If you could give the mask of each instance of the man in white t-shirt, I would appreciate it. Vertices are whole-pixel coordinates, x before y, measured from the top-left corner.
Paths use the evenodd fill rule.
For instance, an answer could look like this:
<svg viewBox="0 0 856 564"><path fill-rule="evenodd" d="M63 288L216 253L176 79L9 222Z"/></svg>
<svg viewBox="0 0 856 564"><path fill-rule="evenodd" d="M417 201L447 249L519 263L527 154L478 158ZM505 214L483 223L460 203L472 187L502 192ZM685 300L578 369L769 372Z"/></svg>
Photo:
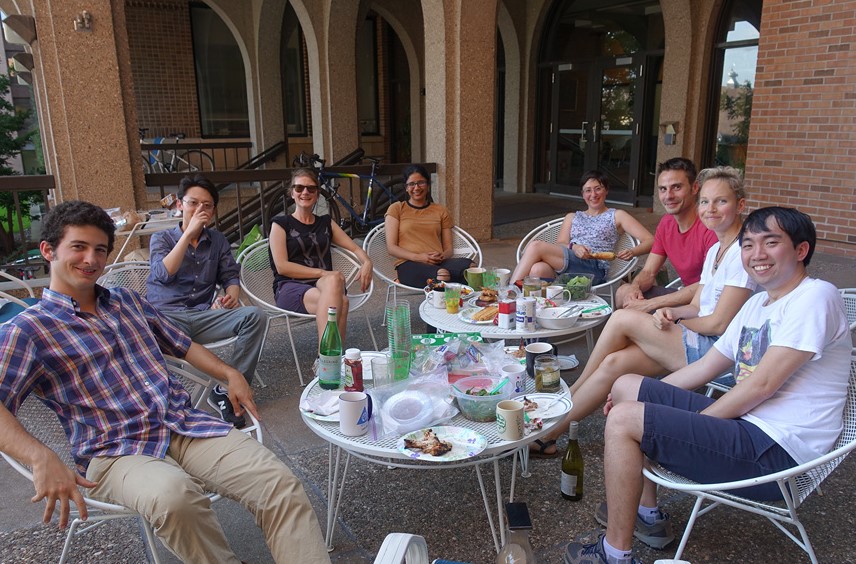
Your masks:
<svg viewBox="0 0 856 564"><path fill-rule="evenodd" d="M569 544L564 563L591 562L633 562L631 548L633 535L654 548L663 548L674 539L668 516L657 507L655 484L639 478L646 457L675 472L701 483L717 483L766 475L805 463L831 450L843 427L842 416L847 394L851 342L843 301L833 285L807 276L806 269L815 247L816 233L810 217L794 209L775 207L756 210L747 217L740 234L742 264L762 289L743 306L720 339L704 357L660 381L631 374L619 378L604 409L608 416L605 432L605 483L608 501L598 510L597 519L607 525L607 533L592 545ZM738 381L733 389L716 400L692 391L732 368ZM777 484L768 484L740 490L738 494L758 500L781 499Z"/></svg>

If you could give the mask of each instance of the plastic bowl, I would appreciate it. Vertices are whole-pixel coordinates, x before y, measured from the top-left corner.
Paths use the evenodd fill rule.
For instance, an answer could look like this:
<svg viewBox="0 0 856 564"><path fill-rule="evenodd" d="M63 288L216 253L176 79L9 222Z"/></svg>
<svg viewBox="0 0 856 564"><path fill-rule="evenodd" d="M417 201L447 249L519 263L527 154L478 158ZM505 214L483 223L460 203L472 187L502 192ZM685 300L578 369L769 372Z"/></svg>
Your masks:
<svg viewBox="0 0 856 564"><path fill-rule="evenodd" d="M394 395L387 399L383 407L383 416L391 423L398 427L417 428L431 424L433 412L432 406L429 396L420 392L407 390Z"/></svg>
<svg viewBox="0 0 856 564"><path fill-rule="evenodd" d="M577 321L580 315L581 311L580 307L570 306L568 307L556 307L544 308L536 312L536 319L539 326L545 329L567 329L573 326ZM565 316L562 315L572 310L576 310L575 312Z"/></svg>
<svg viewBox="0 0 856 564"><path fill-rule="evenodd" d="M563 285L570 293L570 300L573 301L585 300L591 292L593 278L593 274L581 273L568 273L560 276L554 283ZM585 281L581 280L585 277Z"/></svg>
<svg viewBox="0 0 856 564"><path fill-rule="evenodd" d="M477 422L485 422L496 421L496 406L500 401L510 398L515 386L509 381L497 394L489 396L481 396L466 394L467 390L492 390L503 378L484 376L469 376L456 381L452 388L452 392L463 416L467 419Z"/></svg>

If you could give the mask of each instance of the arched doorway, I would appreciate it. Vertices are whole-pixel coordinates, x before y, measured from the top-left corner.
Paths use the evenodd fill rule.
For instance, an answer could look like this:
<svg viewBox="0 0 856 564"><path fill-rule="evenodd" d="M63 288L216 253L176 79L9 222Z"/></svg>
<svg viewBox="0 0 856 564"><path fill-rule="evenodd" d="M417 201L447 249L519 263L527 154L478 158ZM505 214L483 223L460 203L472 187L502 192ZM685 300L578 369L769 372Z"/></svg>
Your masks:
<svg viewBox="0 0 856 564"><path fill-rule="evenodd" d="M537 190L580 197L578 180L584 171L596 168L603 170L611 179L610 199L634 205L651 205L654 184L649 180L656 162L656 144L664 37L663 21L658 1L645 0L634 2L623 0L600 1L579 0L572 2L555 2L547 19L549 23L543 36L539 55L535 185Z"/></svg>

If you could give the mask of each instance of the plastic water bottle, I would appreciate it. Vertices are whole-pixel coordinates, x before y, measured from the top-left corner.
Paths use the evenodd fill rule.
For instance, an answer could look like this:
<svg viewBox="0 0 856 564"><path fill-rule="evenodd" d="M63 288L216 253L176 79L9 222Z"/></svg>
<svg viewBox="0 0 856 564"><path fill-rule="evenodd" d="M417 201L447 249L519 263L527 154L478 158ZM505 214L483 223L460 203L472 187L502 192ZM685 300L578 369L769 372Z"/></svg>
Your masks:
<svg viewBox="0 0 856 564"><path fill-rule="evenodd" d="M322 389L339 389L341 380L342 354L343 347L336 319L336 307L328 307L328 320L319 345L319 384Z"/></svg>

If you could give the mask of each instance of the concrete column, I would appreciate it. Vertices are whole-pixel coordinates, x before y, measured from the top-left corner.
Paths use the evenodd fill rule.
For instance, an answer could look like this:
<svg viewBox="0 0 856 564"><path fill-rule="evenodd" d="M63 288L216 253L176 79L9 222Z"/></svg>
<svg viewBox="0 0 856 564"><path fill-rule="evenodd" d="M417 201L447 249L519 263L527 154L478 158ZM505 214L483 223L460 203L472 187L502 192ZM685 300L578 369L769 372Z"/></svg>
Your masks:
<svg viewBox="0 0 856 564"><path fill-rule="evenodd" d="M497 2L493 0L422 0L425 28L426 76L432 79L426 86L426 161L438 163L438 200L448 207L455 223L479 239L491 238L492 232L492 211L495 64L495 45Z"/></svg>
<svg viewBox="0 0 856 564"><path fill-rule="evenodd" d="M39 83L42 132L45 137L47 169L57 179L57 201L84 199L104 207L136 208L132 187L136 178L138 185L142 186L142 171L132 168L140 153L129 57L123 0L40 0L33 3L38 38L32 47L35 59L34 77ZM85 9L91 16L91 31L75 31L73 21Z"/></svg>

